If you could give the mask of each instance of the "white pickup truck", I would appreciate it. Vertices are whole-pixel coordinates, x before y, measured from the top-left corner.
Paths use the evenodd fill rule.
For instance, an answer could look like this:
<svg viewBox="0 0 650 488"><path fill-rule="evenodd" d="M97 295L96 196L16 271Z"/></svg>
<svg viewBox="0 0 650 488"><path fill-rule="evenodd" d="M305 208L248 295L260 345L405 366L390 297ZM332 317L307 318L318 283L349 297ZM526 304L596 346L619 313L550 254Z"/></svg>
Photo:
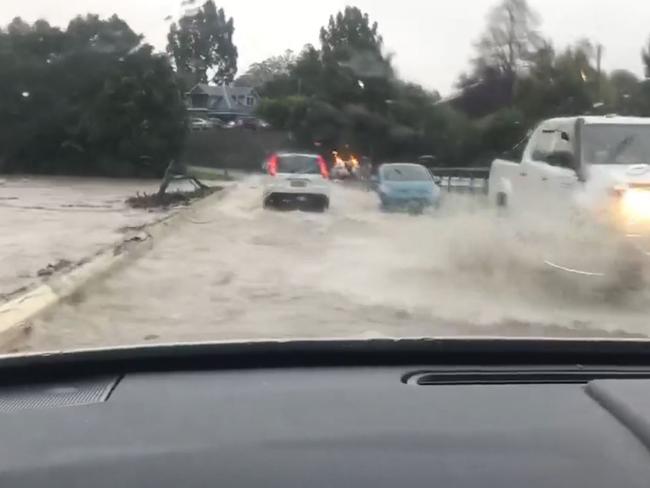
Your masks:
<svg viewBox="0 0 650 488"><path fill-rule="evenodd" d="M528 220L545 217L552 219L564 218L576 211L596 217L625 239L627 248L634 248L634 255L648 257L647 239L650 234L650 118L610 116L586 116L552 119L542 122L531 134L520 161L496 160L492 164L489 180L489 195L490 201L514 214L531 216Z"/></svg>

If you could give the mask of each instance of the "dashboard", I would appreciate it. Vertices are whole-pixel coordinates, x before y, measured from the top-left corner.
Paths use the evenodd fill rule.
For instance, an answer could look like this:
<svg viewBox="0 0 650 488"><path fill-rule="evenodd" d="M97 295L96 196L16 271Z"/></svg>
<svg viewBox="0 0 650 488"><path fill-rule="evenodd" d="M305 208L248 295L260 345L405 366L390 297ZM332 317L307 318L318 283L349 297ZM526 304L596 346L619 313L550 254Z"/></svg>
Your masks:
<svg viewBox="0 0 650 488"><path fill-rule="evenodd" d="M86 371L76 366L39 380L5 373L0 390L0 487L30 487L158 488L231 487L337 487L553 488L562 487L617 488L650 486L650 370L640 365L611 368L577 365L571 367L437 364L280 365L183 368L135 368L118 361L100 368L90 363Z"/></svg>

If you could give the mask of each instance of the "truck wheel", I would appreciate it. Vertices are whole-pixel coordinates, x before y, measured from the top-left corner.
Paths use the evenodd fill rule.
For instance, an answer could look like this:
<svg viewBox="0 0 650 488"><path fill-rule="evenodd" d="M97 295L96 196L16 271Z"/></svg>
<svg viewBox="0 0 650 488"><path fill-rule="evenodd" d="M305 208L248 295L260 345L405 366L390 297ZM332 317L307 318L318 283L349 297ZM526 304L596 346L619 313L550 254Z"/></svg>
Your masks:
<svg viewBox="0 0 650 488"><path fill-rule="evenodd" d="M617 277L621 288L628 291L639 291L645 288L644 264L647 258L641 251L632 246L622 245L619 254L619 258L616 264Z"/></svg>
<svg viewBox="0 0 650 488"><path fill-rule="evenodd" d="M507 207L507 195L504 193L498 193L496 199L496 203L498 207Z"/></svg>

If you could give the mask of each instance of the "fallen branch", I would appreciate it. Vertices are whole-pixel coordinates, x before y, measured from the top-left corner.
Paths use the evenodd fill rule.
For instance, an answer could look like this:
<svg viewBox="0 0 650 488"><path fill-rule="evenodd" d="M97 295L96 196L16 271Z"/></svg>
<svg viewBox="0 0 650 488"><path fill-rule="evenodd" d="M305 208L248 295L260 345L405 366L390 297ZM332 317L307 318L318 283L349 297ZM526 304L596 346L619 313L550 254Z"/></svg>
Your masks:
<svg viewBox="0 0 650 488"><path fill-rule="evenodd" d="M205 197L222 189L221 187L210 187L204 186L190 192L183 192L179 191L170 193L140 194L139 192L133 197L127 198L126 203L132 208L140 209L163 208L167 208L177 206L185 206L190 204L193 200Z"/></svg>

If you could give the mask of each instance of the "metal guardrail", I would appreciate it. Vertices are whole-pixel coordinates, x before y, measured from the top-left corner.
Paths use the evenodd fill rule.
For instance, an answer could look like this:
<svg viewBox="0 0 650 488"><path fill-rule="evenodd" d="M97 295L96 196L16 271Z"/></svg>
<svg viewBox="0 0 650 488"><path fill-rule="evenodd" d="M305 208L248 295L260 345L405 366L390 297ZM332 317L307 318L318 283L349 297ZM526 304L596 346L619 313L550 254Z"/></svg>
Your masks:
<svg viewBox="0 0 650 488"><path fill-rule="evenodd" d="M458 168L446 167L429 167L428 169L440 187L448 191L463 192L469 192L473 193L478 192L488 193L489 167L462 167Z"/></svg>

